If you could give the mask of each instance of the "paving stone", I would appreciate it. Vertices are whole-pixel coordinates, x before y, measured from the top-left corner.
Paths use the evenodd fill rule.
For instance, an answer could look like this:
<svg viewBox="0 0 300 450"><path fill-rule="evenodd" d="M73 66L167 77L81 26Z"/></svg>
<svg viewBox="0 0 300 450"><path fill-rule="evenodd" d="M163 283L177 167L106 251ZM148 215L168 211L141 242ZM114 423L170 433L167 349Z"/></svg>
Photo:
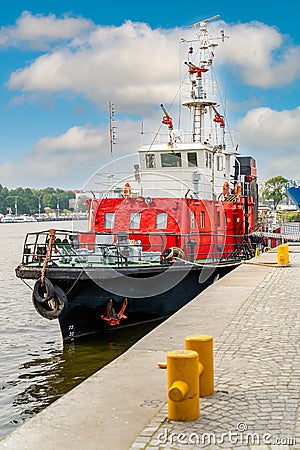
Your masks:
<svg viewBox="0 0 300 450"><path fill-rule="evenodd" d="M140 434L147 437L147 430L151 429L156 437L161 433L184 433L188 440L193 432L200 438L200 444L196 446L191 443L184 445L174 441L165 443L172 449L217 448L241 450L278 450L292 448L300 448L300 419L298 409L298 402L300 371L299 355L300 333L300 257L295 254L291 254L292 263L288 270L276 269L266 276L263 282L255 289L215 343L214 353L215 375L215 392L213 396L201 399L200 419L192 423L155 420ZM273 439L283 439L296 438L296 445L289 446L287 440L281 445L271 445L274 441L265 443L263 437L268 434ZM201 437L211 435L216 437L216 443L202 442ZM144 448L154 449L155 437ZM167 415L167 404L163 408Z"/></svg>
<svg viewBox="0 0 300 450"><path fill-rule="evenodd" d="M147 448L146 447L145 443L141 443L136 441L137 442L135 442L131 445L130 450L143 449Z"/></svg>

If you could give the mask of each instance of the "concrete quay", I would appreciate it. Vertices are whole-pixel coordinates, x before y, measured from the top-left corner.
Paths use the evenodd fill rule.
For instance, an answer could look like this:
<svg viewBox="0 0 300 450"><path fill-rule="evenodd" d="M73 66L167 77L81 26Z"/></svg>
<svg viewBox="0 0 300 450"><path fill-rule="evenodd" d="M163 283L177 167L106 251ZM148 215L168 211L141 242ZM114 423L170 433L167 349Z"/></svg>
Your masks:
<svg viewBox="0 0 300 450"><path fill-rule="evenodd" d="M138 342L125 353L20 427L0 442L0 448L15 450L85 449L89 450L188 449L208 448L265 450L300 448L300 415L299 411L300 367L299 348L300 332L300 245L291 245L290 250L291 266L282 268L260 265L267 261L276 262L276 252L272 251L241 266L208 288L185 307ZM170 421L167 416L166 370L157 368L157 362L166 361L166 351L183 348L185 336L194 333L212 335L214 339L215 357L215 392L212 396L201 399L200 418L192 422Z"/></svg>

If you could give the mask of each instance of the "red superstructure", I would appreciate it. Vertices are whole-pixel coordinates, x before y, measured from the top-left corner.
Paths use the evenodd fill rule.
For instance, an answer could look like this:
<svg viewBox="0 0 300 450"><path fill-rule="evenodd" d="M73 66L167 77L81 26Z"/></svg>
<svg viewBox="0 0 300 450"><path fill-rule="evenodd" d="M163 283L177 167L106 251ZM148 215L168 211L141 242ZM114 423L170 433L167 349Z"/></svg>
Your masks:
<svg viewBox="0 0 300 450"><path fill-rule="evenodd" d="M247 231L245 227L245 196L238 199L233 193L229 201L219 201L183 198L149 198L129 196L125 198L93 199L90 204L90 231L118 234L124 232L128 233L128 239L141 243L143 251L160 251L174 247L182 248L185 253L189 254L189 243L191 239L195 240L195 259L203 259L213 257L228 257L233 251L236 245L240 243L246 232L251 233L254 228L254 205L251 195L246 198L248 209Z"/></svg>

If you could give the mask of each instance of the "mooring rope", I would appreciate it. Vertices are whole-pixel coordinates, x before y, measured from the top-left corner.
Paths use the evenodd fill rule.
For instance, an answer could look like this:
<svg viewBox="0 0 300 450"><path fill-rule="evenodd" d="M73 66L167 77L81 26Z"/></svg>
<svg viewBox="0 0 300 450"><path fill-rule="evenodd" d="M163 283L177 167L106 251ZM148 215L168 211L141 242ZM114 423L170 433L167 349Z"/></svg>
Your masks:
<svg viewBox="0 0 300 450"><path fill-rule="evenodd" d="M33 292L33 288L22 278L21 277L21 281Z"/></svg>
<svg viewBox="0 0 300 450"><path fill-rule="evenodd" d="M279 265L275 262L256 262L246 261L242 261L242 264L256 265L261 266L271 267L280 268L290 267L290 264Z"/></svg>
<svg viewBox="0 0 300 450"><path fill-rule="evenodd" d="M222 266L222 263L211 263L208 261L206 261L203 263L192 262L178 257L174 257L175 260L181 261L188 264L197 266L202 267L206 266L212 268L210 267L216 268ZM224 265L225 267L236 266L240 264L242 262L240 261L236 261L238 262L226 264Z"/></svg>
<svg viewBox="0 0 300 450"><path fill-rule="evenodd" d="M45 258L42 269L41 270L41 279L42 285L44 285L45 273L47 265L51 258L52 247L55 241L56 235L56 233L54 229L50 229L49 232L49 240L48 244Z"/></svg>

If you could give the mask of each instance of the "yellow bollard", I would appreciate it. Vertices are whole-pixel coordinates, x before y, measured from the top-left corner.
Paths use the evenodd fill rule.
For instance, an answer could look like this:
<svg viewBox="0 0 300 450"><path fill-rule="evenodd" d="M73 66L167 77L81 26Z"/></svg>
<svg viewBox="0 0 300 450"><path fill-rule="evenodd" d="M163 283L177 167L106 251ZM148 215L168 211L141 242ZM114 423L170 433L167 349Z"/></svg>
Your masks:
<svg viewBox="0 0 300 450"><path fill-rule="evenodd" d="M192 421L199 418L199 390L198 361L198 356L197 352L190 350L175 350L167 353L167 365L168 387L168 417L170 420L185 421Z"/></svg>
<svg viewBox="0 0 300 450"><path fill-rule="evenodd" d="M288 244L282 244L277 247L277 264L280 265L288 265L289 263L289 251Z"/></svg>
<svg viewBox="0 0 300 450"><path fill-rule="evenodd" d="M199 371L200 378L199 385L199 393L201 397L212 395L214 392L214 372L213 349L213 337L206 335L194 334L185 337L185 350L193 350L198 353L200 370Z"/></svg>

